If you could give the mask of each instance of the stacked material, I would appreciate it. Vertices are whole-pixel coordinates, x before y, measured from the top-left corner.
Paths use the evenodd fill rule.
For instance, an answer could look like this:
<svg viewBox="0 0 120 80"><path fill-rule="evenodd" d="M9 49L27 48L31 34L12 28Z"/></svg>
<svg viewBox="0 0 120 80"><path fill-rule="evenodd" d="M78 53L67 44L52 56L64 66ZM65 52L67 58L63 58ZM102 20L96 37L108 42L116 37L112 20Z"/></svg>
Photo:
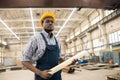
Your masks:
<svg viewBox="0 0 120 80"><path fill-rule="evenodd" d="M120 80L120 72L110 75L107 76L107 80Z"/></svg>
<svg viewBox="0 0 120 80"><path fill-rule="evenodd" d="M105 64L100 63L92 65L87 65L82 67L83 69L92 70L105 69L109 69L117 67L119 67L119 65L117 65L111 64L113 65L109 64Z"/></svg>
<svg viewBox="0 0 120 80"><path fill-rule="evenodd" d="M5 72L7 70L4 68L0 68L0 72Z"/></svg>
<svg viewBox="0 0 120 80"><path fill-rule="evenodd" d="M4 65L0 64L0 72L5 72L7 70L2 66Z"/></svg>
<svg viewBox="0 0 120 80"><path fill-rule="evenodd" d="M81 71L80 66L81 65L70 65L65 67L61 70L64 72L70 73L74 73L76 71Z"/></svg>
<svg viewBox="0 0 120 80"><path fill-rule="evenodd" d="M6 67L2 66L1 68L0 66L0 72L4 72L8 70L22 70L23 68L23 66L10 66Z"/></svg>
<svg viewBox="0 0 120 80"><path fill-rule="evenodd" d="M76 68L68 66L64 68L61 70L64 72L70 73L74 73L75 69Z"/></svg>

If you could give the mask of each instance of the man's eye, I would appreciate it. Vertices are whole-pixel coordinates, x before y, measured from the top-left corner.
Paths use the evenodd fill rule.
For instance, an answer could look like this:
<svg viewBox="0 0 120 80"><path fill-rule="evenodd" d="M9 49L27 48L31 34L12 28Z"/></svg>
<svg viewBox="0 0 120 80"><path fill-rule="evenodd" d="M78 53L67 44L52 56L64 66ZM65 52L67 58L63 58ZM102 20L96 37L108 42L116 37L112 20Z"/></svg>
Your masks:
<svg viewBox="0 0 120 80"><path fill-rule="evenodd" d="M49 23L49 22L53 23L53 21L48 20L45 22Z"/></svg>
<svg viewBox="0 0 120 80"><path fill-rule="evenodd" d="M53 21L50 22L53 23Z"/></svg>

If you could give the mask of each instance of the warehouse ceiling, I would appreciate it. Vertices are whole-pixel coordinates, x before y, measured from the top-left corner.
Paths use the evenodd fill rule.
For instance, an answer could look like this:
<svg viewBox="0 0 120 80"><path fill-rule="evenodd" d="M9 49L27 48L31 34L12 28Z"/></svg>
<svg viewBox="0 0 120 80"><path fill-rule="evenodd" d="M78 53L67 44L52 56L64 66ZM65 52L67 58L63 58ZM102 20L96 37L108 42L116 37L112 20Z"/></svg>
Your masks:
<svg viewBox="0 0 120 80"><path fill-rule="evenodd" d="M69 17L69 15L73 12L74 12L69 20L58 36L62 42L63 41L67 38L65 37L70 34L71 30L73 30L80 25L80 23L87 19L90 14L97 9L109 9L111 10L120 8L120 0L71 0L73 1L67 0L29 0L1 0L0 5L0 37L1 42L4 41L9 42L7 43L13 45L15 44L26 43L31 36L34 35L34 32L32 23L35 23L34 24L36 33L41 31L42 30L42 26L41 28L40 25L39 21L42 14L46 12L53 12L57 17L57 21L56 19L54 34L57 35L60 29L65 23L65 22ZM31 14L29 13L32 13L33 16L31 18ZM74 7L77 7L75 11L74 8ZM32 22L32 18L33 18L33 22ZM8 29L6 28L7 26L8 28ZM31 6L32 8L30 8ZM31 11L29 10L31 9Z"/></svg>
<svg viewBox="0 0 120 80"><path fill-rule="evenodd" d="M8 42L8 44L17 44L23 42L21 43L26 43L31 36L34 35L32 22L30 11L30 8L1 8L0 11L0 18L2 22L0 24L0 33L1 39ZM65 22L66 20L74 9L75 8L31 8L32 10L34 26L35 26L35 31L36 33L41 31L42 29L42 27L40 27L40 23L39 23L41 15L46 12L52 12L57 15L55 16L57 17L56 20L54 34L56 35ZM69 35L71 30L74 30L83 20L87 19L87 16L92 13L92 12L96 10L95 9L91 9L87 8L83 9L77 8L76 9L71 17L67 23L64 28L60 33L58 36L59 37L61 41L65 40L67 35ZM7 29L5 25L7 25L7 27L9 27L14 33L16 33L14 34L13 34ZM16 35L18 38L18 39L15 36L15 35L16 34ZM21 40L17 40L19 39Z"/></svg>

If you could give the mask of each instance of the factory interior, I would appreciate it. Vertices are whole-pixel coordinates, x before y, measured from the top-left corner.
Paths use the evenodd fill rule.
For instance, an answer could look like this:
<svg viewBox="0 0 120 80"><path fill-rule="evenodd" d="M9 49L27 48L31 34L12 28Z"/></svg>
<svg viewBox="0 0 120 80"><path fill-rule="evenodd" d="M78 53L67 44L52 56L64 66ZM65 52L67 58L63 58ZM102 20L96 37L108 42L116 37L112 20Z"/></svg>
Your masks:
<svg viewBox="0 0 120 80"><path fill-rule="evenodd" d="M43 14L47 12L51 12L55 14L56 15L56 19L55 21L53 34L57 37L60 43L61 49L61 57L65 60L63 63L76 55L80 53L82 54L82 51L86 51L89 55L80 57L76 63L74 64L69 65L65 66L62 70L61 77L62 75L62 80L120 80L120 0L75 0L71 1L67 0L34 0L36 1L29 0L23 1L25 0L1 0L0 5L0 80L35 80L34 77L34 72L31 71L25 67L22 63L22 58L25 48L29 41L32 36L43 31L43 27L40 26L40 19L42 15ZM37 64L33 64L34 66Z"/></svg>

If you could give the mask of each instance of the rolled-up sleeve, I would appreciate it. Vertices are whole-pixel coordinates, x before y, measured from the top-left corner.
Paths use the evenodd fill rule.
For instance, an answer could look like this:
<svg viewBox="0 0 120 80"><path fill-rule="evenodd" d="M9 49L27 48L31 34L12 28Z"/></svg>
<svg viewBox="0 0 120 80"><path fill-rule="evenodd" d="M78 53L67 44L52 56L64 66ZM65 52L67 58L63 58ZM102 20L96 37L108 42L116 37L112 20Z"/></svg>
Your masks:
<svg viewBox="0 0 120 80"><path fill-rule="evenodd" d="M33 63L35 62L33 58L34 54L35 54L36 46L37 46L36 39L33 37L35 36L31 37L31 38L25 48L24 53L23 51L22 61L29 61Z"/></svg>

